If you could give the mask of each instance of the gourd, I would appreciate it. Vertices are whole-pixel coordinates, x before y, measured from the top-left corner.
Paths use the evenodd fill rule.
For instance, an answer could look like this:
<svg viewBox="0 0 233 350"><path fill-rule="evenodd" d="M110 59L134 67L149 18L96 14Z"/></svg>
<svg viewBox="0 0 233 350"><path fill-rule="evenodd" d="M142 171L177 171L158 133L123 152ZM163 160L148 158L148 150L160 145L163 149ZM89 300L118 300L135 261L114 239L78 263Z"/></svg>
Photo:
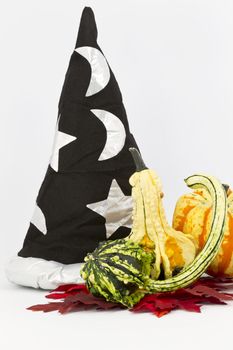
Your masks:
<svg viewBox="0 0 233 350"><path fill-rule="evenodd" d="M176 229L192 235L196 245L196 249L199 251L203 248L211 228L211 217L213 214L213 201L209 193L205 189L193 191L193 193L185 194L178 199L173 216L173 227ZM213 276L224 277L233 277L233 193L226 184L224 185L227 197L227 205L226 224L223 241L215 258L207 269L207 273Z"/></svg>
<svg viewBox="0 0 233 350"><path fill-rule="evenodd" d="M172 291L189 285L202 275L214 258L222 242L226 215L226 193L221 183L213 177L199 174L191 176L184 181L191 188L205 188L212 198L213 208L211 219L211 229L204 248L195 258L195 247L190 238L170 228L167 223L161 201L162 191L160 181L153 171L146 168L139 153L135 148L130 149L136 164L136 171L130 178L134 206L133 213L133 224L132 231L127 238L120 240L103 242L94 252L87 255L80 274L86 282L88 288L96 295L105 297L107 300L121 303L130 308L147 293L151 293ZM183 270L177 273L176 267ZM161 268L164 272L164 276L161 276ZM176 275L171 277L175 270ZM188 249L184 248L186 242ZM169 254L170 248L173 254ZM166 276L166 279L158 279Z"/></svg>
<svg viewBox="0 0 233 350"><path fill-rule="evenodd" d="M132 196L134 205L133 214L133 224L131 232L128 238L138 243L147 251L154 251L156 258L155 263L151 272L151 277L155 279L167 278L172 277L193 261L196 255L196 248L191 236L185 235L181 232L178 232L170 226L167 221L162 201L163 193L160 179L153 170L147 169L141 158L139 152L135 149L130 149L136 165L137 171L131 177L129 181L132 187Z"/></svg>
<svg viewBox="0 0 233 350"><path fill-rule="evenodd" d="M81 271L81 275L86 281L86 285L91 293L96 296L103 296L106 300L115 302L116 301L121 302L125 305L133 305L141 299L145 294L142 290L146 281L150 277L151 270L155 257L153 253L146 252L143 248L132 240L119 239L114 241L109 240L100 243L93 253L89 253L85 258L85 263Z"/></svg>

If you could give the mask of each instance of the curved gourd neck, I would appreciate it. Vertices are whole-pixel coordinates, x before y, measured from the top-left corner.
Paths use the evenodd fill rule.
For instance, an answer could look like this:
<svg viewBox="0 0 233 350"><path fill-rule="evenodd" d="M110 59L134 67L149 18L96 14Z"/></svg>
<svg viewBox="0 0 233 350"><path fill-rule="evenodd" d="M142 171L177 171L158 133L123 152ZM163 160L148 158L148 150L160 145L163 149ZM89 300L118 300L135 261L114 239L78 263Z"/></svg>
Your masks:
<svg viewBox="0 0 233 350"><path fill-rule="evenodd" d="M202 275L215 257L222 242L225 226L227 205L226 200L226 193L221 183L213 177L202 175L194 175L185 180L187 185L191 188L205 187L212 196L213 204L213 215L210 233L203 249L189 266L185 268L178 274L174 277L161 281L157 281L149 280L147 286L148 290L151 292L158 292L173 291L180 288L183 288L192 283Z"/></svg>

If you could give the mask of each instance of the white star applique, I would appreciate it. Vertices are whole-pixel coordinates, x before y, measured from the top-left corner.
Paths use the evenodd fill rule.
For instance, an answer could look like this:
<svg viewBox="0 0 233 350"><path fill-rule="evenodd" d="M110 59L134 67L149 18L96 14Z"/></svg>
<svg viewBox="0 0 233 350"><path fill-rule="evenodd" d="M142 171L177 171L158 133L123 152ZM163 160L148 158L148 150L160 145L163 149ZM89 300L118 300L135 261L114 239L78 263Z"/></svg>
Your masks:
<svg viewBox="0 0 233 350"><path fill-rule="evenodd" d="M75 140L77 139L77 137L67 134L58 130L59 128L59 124L60 116L59 116L56 127L56 130L54 140L53 148L51 157L50 162L51 167L57 172L58 171L59 159L59 150L63 147Z"/></svg>
<svg viewBox="0 0 233 350"><path fill-rule="evenodd" d="M32 224L37 227L37 229L45 235L47 232L46 220L44 215L40 207L36 204L33 215L31 221Z"/></svg>
<svg viewBox="0 0 233 350"><path fill-rule="evenodd" d="M95 203L87 204L87 207L105 218L106 236L108 239L119 227L123 226L131 228L132 224L132 200L131 196L125 196L115 179L113 179L109 190L108 197L104 200Z"/></svg>

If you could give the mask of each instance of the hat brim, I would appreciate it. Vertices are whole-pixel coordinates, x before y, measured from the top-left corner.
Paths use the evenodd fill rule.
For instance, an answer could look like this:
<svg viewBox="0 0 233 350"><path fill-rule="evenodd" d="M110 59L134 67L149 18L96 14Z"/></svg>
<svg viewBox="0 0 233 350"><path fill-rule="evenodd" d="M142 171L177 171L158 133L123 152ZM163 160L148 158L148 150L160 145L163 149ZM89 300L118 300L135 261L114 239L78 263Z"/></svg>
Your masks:
<svg viewBox="0 0 233 350"><path fill-rule="evenodd" d="M25 257L16 256L11 258L7 265L5 270L8 280L19 285L36 288L39 288L47 290L52 290L60 285L69 284L81 284L85 282L80 275L80 270L83 263L68 264L64 264L54 261L48 261L44 259L31 257L23 258Z"/></svg>

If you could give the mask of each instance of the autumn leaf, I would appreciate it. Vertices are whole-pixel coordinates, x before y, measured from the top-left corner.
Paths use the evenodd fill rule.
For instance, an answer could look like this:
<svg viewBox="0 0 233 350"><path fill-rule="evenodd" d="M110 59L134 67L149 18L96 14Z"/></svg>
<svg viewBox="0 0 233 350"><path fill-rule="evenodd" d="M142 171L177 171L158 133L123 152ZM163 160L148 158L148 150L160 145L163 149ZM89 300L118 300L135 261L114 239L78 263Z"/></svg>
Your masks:
<svg viewBox="0 0 233 350"><path fill-rule="evenodd" d="M80 287L75 295L70 294L70 295L65 297L64 301L60 302L51 302L47 304L41 304L37 305L27 308L28 310L35 311L42 311L44 312L57 311L63 314L73 311L92 309L99 309L106 310L116 308L120 309L124 307L121 304L109 302L102 298L98 298L94 296L90 293L83 292ZM57 296L54 298L57 299Z"/></svg>
<svg viewBox="0 0 233 350"><path fill-rule="evenodd" d="M63 299L71 295L76 295L77 293L82 292L88 294L89 294L89 292L85 284L69 284L67 285L62 285L57 288L50 293L51 294L46 295L46 298L51 299Z"/></svg>
<svg viewBox="0 0 233 350"><path fill-rule="evenodd" d="M177 291L145 295L130 311L135 313L144 312L150 312L158 317L161 317L174 310L179 309L187 311L201 313L201 306L207 304L226 304L226 301L230 301L233 300L233 292L225 292L233 289L233 280L207 277L203 277L187 288L182 288ZM102 298L93 296L88 290L85 284L69 284L60 286L46 296L46 298L55 300L59 299L62 301L56 302L50 302L47 304L40 304L29 307L27 310L48 312L57 311L63 314L76 311L93 309L98 310L121 309L125 309L127 308L118 303L109 302Z"/></svg>

